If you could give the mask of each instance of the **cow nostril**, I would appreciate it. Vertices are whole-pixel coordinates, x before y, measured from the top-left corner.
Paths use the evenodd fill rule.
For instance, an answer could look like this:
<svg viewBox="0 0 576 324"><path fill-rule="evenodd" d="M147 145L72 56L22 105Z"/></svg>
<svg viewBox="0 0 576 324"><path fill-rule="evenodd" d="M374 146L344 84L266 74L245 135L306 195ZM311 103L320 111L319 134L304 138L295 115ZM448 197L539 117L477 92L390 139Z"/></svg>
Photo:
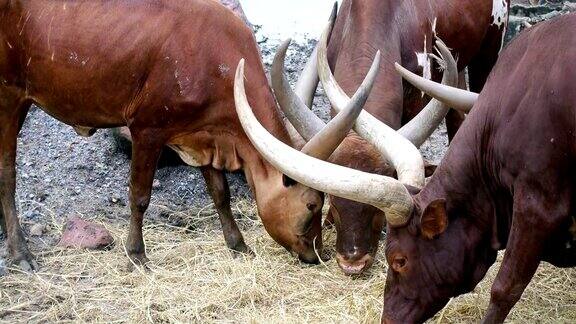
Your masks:
<svg viewBox="0 0 576 324"><path fill-rule="evenodd" d="M317 205L318 204L312 203L307 203L306 205L309 211L314 211L316 209Z"/></svg>

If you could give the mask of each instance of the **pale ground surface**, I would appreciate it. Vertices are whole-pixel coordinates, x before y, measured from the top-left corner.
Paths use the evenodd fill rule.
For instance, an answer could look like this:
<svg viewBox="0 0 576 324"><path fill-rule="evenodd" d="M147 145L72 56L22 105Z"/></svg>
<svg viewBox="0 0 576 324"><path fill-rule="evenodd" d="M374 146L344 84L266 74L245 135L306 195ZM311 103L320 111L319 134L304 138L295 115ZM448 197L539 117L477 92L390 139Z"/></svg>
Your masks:
<svg viewBox="0 0 576 324"><path fill-rule="evenodd" d="M283 39L290 37L296 40L302 40L308 37L307 33L316 39L320 35L330 14L335 1L331 0L292 0L288 1L278 0L241 0L242 5L247 16L251 23L258 25L262 25L263 31L268 37Z"/></svg>
<svg viewBox="0 0 576 324"><path fill-rule="evenodd" d="M257 254L255 258L233 259L225 248L218 221L198 171L187 167L170 167L159 170L151 208L146 217L145 237L152 270L148 273L126 271L127 260L123 247L127 229L127 192L128 160L115 149L107 132L100 131L91 139L81 139L70 129L37 110L31 112L19 141L18 172L18 198L21 220L27 232L34 223L48 224L44 236L30 238L30 244L41 265L41 271L30 276L13 270L0 278L0 322L112 322L222 322L259 323L373 323L379 321L386 270L382 241L377 262L367 274L356 278L344 276L333 258L324 264L313 266L302 265L270 239L255 214L255 208L241 175L230 175L234 211L247 242ZM314 29L310 39L317 37L329 13L333 1L315 0L295 0L293 8L315 8L298 11L284 7L275 15L266 16L254 9L256 5L276 6L280 1L244 0L245 11L254 24L265 23L271 26L287 20L286 26L269 28L283 33L276 35L266 29L258 35L266 63L270 63L280 38L297 36L301 44L292 46L287 65L292 81L313 44L302 32ZM509 317L511 323L570 323L576 321L576 270L562 270L544 264ZM55 246L66 217L78 215L105 225L116 239L116 245L109 251L97 252L61 250ZM474 292L455 299L432 322L477 322L485 311L489 296L489 288L498 266L494 265L487 277ZM438 162L446 148L445 131L439 131L423 149L424 156ZM315 111L327 119L327 104L319 89ZM325 233L325 244L332 257L335 234L330 230ZM314 20L291 22L292 17L313 17L316 12L321 12L318 26ZM0 273L5 255L5 241L0 240Z"/></svg>

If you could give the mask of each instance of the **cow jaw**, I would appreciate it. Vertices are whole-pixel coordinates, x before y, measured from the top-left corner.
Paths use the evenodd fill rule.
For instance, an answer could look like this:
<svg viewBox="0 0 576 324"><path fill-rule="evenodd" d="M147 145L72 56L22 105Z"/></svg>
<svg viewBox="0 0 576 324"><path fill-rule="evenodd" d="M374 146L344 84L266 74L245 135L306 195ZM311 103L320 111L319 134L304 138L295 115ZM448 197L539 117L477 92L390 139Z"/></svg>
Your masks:
<svg viewBox="0 0 576 324"><path fill-rule="evenodd" d="M247 174L255 195L259 215L266 230L275 241L291 252L297 254L298 258L307 263L317 263L322 250L321 223L323 200L323 195L315 190L286 178L279 172L263 161L261 162L267 166L263 168L257 168L253 170L247 170Z"/></svg>

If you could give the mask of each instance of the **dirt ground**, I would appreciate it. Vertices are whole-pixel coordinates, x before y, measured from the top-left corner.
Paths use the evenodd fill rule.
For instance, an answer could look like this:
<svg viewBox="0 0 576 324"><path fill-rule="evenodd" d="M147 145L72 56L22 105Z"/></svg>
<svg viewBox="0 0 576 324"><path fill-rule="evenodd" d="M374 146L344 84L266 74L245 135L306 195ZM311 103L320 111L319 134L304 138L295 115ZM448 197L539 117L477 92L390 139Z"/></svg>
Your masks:
<svg viewBox="0 0 576 324"><path fill-rule="evenodd" d="M303 265L290 256L266 234L255 212L255 207L242 174L228 174L233 200L233 209L248 243L257 254L254 258L233 259L225 247L218 221L199 170L185 166L168 166L157 171L151 206L146 216L144 237L152 264L150 272L126 271L127 260L123 246L128 227L127 186L129 159L117 150L109 131L101 130L89 139L78 137L72 128L56 121L37 108L30 112L20 136L17 162L18 178L17 199L21 222L26 232L35 224L47 224L44 235L29 237L29 243L41 266L39 273L28 275L7 267L5 240L0 240L0 322L48 322L57 321L80 322L190 321L201 322L377 322L380 316L384 283L387 267L381 254L369 273L358 277L344 277L333 259L316 266ZM543 264L536 277L509 318L510 322L576 322L576 271L558 269ZM76 215L103 224L110 230L117 242L111 250L98 252L59 249L56 245L66 219ZM495 265L487 277L473 293L455 299L433 320L437 322L478 322L487 306L490 284L499 265ZM311 41L291 46L286 70L293 82L316 42ZM422 148L423 155L430 161L439 162L447 147L445 127L441 127ZM269 66L279 41L258 35L265 63ZM317 93L314 111L328 119L328 104L321 89ZM333 254L335 233L331 229L324 234L329 254Z"/></svg>

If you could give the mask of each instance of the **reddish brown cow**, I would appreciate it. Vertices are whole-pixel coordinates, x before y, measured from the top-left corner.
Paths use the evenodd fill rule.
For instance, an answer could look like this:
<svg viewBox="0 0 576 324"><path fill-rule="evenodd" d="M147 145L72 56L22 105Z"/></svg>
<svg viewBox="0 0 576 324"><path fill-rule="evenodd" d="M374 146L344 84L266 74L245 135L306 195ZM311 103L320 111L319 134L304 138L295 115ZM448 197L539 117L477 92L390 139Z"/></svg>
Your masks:
<svg viewBox="0 0 576 324"><path fill-rule="evenodd" d="M344 0L329 40L327 58L338 82L348 96L357 88L376 51L381 50L383 59L374 89L369 97L364 109L377 119L361 115L354 130L368 141L352 133L330 157L331 162L363 171L391 176L400 167L396 161L387 159L387 154L378 149L381 135L372 140L363 135L368 131L366 124L382 121L396 130L407 123L422 109L424 102L421 92L406 83L395 73L393 62L400 62L410 70L439 81L440 76L427 54L433 52L434 39L439 36L457 56L459 71L468 65L470 89L479 92L501 49L508 16L509 0L448 1L444 0L414 1L396 0ZM372 264L384 224L382 212L372 206L336 197L330 197L330 207L328 219L333 219L338 233L336 245L338 262L343 271L350 274L360 273ZM461 121L462 114L452 111L447 116L449 136L453 136ZM334 109L338 104L338 91L326 91ZM399 178L403 183L419 187L423 186L423 176L414 181ZM407 138L419 147L427 137ZM399 170L401 176L406 170Z"/></svg>
<svg viewBox="0 0 576 324"><path fill-rule="evenodd" d="M169 145L179 151L188 163L201 166L210 188L218 188L219 195L214 195L216 205L220 211L228 196L227 185L221 170L243 170L256 198L259 213L266 229L275 240L307 262L316 262L318 258L313 247L321 248L320 218L323 198L317 191L289 181L258 154L239 125L232 94L233 68L242 56L251 64L246 74L251 81L247 91L260 121L276 136L286 143L291 142L265 75L256 42L250 29L229 10L212 0L135 1L99 1L0 0L0 197L1 203L0 222L7 235L8 247L12 260L26 270L35 269L37 265L27 247L18 221L14 196L16 139L30 105L35 102L46 112L57 119L82 131L98 128L128 126L134 141L130 181L130 228L126 246L129 256L137 265L147 261L142 233L143 216L149 204L152 182L159 153L164 145ZM220 215L229 248L244 252L248 250L229 209Z"/></svg>
<svg viewBox="0 0 576 324"><path fill-rule="evenodd" d="M384 300L383 323L422 322L434 315L454 296L471 291L485 275L490 266L495 262L498 250L507 249L492 288L490 304L484 323L501 323L518 300L542 261L561 267L576 267L575 205L576 175L574 168L576 161L576 94L574 90L576 51L576 14L570 14L537 25L518 36L501 55L480 95L432 84L403 72L420 88L449 105L473 108L455 137L445 157L428 184L419 193L390 178L343 168L306 157L273 139L262 128L258 138L248 131L250 138L262 140L265 146L257 147L271 162L292 178L323 191L370 204L384 211L387 219L386 259L389 265ZM272 156L263 151L269 147L281 151ZM246 123L245 113L239 113L242 123ZM316 169L312 175L307 168L313 164ZM302 159L302 165L295 165L296 159ZM252 116L247 122L257 122Z"/></svg>

